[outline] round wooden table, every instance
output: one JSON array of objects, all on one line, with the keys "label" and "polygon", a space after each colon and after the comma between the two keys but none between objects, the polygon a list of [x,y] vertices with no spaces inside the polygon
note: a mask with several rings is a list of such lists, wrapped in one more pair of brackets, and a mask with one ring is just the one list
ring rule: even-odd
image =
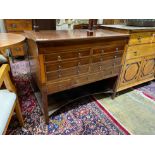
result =
[{"label": "round wooden table", "polygon": [[22,42],[26,39],[25,38],[23,35],[11,33],[0,33],[0,49],[1,49],[5,50],[3,49],[9,48]]},{"label": "round wooden table", "polygon": [[5,54],[6,49],[10,49],[13,48],[13,47],[18,45],[19,43],[19,45],[23,43],[25,41],[25,37],[23,35],[11,33],[0,33],[0,53],[2,53],[6,58],[6,52]]}]

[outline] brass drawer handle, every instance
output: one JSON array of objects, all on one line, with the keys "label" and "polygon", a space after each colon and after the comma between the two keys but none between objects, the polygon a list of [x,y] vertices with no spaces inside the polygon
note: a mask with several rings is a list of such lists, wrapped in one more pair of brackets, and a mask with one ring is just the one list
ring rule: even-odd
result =
[{"label": "brass drawer handle", "polygon": [[58,56],[58,61],[62,61],[61,56]]},{"label": "brass drawer handle", "polygon": [[62,76],[62,75],[61,71],[58,71],[58,77],[61,78]]},{"label": "brass drawer handle", "polygon": [[100,64],[99,68],[100,72],[102,70],[102,66]]},{"label": "brass drawer handle", "polygon": [[80,70],[78,66],[77,68],[77,74],[81,73],[80,72]]},{"label": "brass drawer handle", "polygon": [[115,54],[114,58],[116,59],[117,57]]},{"label": "brass drawer handle", "polygon": [[59,64],[58,69],[59,70],[62,68]]},{"label": "brass drawer handle", "polygon": [[81,53],[78,53],[78,57],[81,58]]},{"label": "brass drawer handle", "polygon": [[16,24],[11,24],[13,25],[10,27],[15,28],[18,26]]},{"label": "brass drawer handle", "polygon": [[103,48],[101,51],[101,56],[103,56],[104,52]]},{"label": "brass drawer handle", "polygon": [[138,41],[141,41],[142,37],[140,36],[137,37]]},{"label": "brass drawer handle", "polygon": [[61,78],[62,77],[61,66],[59,64],[58,69],[58,77]]},{"label": "brass drawer handle", "polygon": [[137,54],[137,51],[133,52],[135,57],[136,55],[137,57],[138,52]]},{"label": "brass drawer handle", "polygon": [[78,62],[78,66],[82,65],[80,64],[82,63]]},{"label": "brass drawer handle", "polygon": [[18,47],[14,49],[17,51],[20,51],[20,48]]}]

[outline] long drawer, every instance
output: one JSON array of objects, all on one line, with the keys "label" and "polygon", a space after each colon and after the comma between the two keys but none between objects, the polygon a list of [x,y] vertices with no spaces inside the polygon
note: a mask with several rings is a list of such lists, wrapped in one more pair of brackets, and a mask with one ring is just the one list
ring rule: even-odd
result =
[{"label": "long drawer", "polygon": [[126,60],[127,59],[128,60],[129,59],[141,57],[155,54],[155,43],[151,44],[149,44],[137,45],[128,47],[127,52]]},{"label": "long drawer", "polygon": [[45,62],[55,62],[59,61],[60,63],[60,61],[71,60],[78,59],[88,56],[90,56],[90,50],[89,48],[87,49],[75,49],[64,51],[59,51],[56,53],[48,54],[44,55],[44,58]]},{"label": "long drawer", "polygon": [[46,73],[47,81],[51,81],[54,80],[67,78],[71,76],[75,76],[88,73],[92,73],[100,71],[102,71],[109,68],[109,69],[114,68],[118,66],[120,66],[121,62],[121,58],[115,58],[117,59],[113,59],[105,61],[101,61],[93,63],[89,63],[89,60],[87,64],[82,64],[79,62],[69,62],[71,63],[65,62],[61,64],[57,64],[57,67],[55,64],[49,65],[46,66]]},{"label": "long drawer", "polygon": [[65,79],[67,80],[62,80],[50,83],[47,83],[47,90],[49,94],[51,93],[55,93],[61,91],[72,88],[83,85],[97,81],[107,78],[112,77],[118,75],[118,74],[120,71],[121,67],[119,66],[117,67],[105,70],[95,73],[87,74],[79,76],[75,76],[71,78]]},{"label": "long drawer", "polygon": [[142,33],[137,33],[131,34],[129,42],[129,46],[130,45],[142,44],[155,42],[155,32],[144,32]]}]

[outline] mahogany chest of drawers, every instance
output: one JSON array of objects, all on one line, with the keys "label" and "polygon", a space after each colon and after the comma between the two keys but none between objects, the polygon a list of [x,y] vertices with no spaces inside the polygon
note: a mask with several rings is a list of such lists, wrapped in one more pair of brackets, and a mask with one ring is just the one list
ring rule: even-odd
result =
[{"label": "mahogany chest of drawers", "polygon": [[121,62],[124,50],[124,46],[128,40],[128,35],[110,31],[102,30],[97,30],[93,37],[87,37],[87,33],[86,30],[81,30],[65,31],[59,30],[61,31],[41,31],[39,32],[27,31],[25,35],[26,35],[29,48],[28,50],[30,66],[32,75],[34,80],[39,88],[42,95],[42,107],[45,117],[47,124],[48,122],[48,100],[47,95],[51,94],[83,85],[97,81],[105,79],[110,77],[119,76],[121,68]]},{"label": "mahogany chest of drawers", "polygon": [[118,80],[116,88],[116,92],[141,84],[145,82],[153,80],[155,76],[155,27],[138,27],[119,25],[105,25],[104,24],[103,29],[114,30],[112,31],[130,34],[130,36],[128,44],[126,45],[126,49],[124,53],[123,61],[122,62],[122,67],[123,65],[121,72],[120,77]]}]

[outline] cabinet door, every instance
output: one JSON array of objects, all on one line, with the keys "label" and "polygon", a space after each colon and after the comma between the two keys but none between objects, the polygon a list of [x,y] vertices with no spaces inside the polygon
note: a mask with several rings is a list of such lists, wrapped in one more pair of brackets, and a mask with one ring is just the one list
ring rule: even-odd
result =
[{"label": "cabinet door", "polygon": [[132,85],[133,83],[133,86],[135,82],[137,82],[141,66],[142,62],[141,59],[131,59],[133,60],[128,60],[123,67],[123,70],[121,74],[120,87],[127,86],[129,85],[127,84]]},{"label": "cabinet door", "polygon": [[143,61],[142,66],[140,73],[139,79],[141,80],[148,79],[148,81],[151,77],[153,79],[154,78],[155,70],[155,56],[148,56],[150,57],[145,57]]}]

